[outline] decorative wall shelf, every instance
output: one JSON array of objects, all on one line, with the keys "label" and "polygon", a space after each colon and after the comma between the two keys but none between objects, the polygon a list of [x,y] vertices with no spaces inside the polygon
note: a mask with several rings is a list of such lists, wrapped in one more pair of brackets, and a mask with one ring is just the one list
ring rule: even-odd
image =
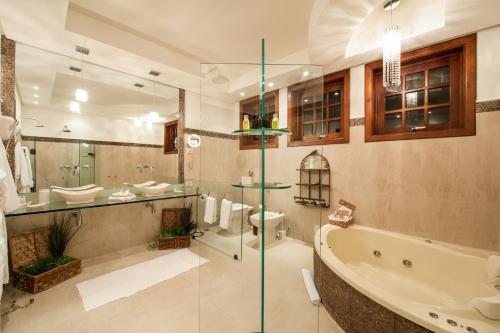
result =
[{"label": "decorative wall shelf", "polygon": [[325,157],[318,153],[316,149],[302,160],[300,168],[296,169],[299,173],[299,182],[295,184],[299,187],[299,195],[294,197],[294,201],[299,204],[316,207],[321,207],[328,208],[330,205],[330,167],[328,162]]},{"label": "decorative wall shelf", "polygon": [[[267,136],[276,136],[287,135],[291,135],[291,131],[287,128],[274,129],[272,128],[264,128],[264,135]],[[244,129],[236,130],[232,132],[234,135],[249,136],[256,136],[254,135],[260,136],[262,133],[262,128],[255,128],[253,129]]]}]

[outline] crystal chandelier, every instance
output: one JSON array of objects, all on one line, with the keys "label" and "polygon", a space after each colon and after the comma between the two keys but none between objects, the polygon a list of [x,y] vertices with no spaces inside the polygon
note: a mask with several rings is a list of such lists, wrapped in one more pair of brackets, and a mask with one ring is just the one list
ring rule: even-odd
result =
[{"label": "crystal chandelier", "polygon": [[383,49],[383,86],[388,90],[396,90],[401,84],[401,64],[400,60],[401,54],[401,39],[399,26],[392,24],[392,10],[394,6],[393,4],[394,0],[390,0],[387,4],[390,6],[391,16],[391,22],[390,27],[385,30]]}]

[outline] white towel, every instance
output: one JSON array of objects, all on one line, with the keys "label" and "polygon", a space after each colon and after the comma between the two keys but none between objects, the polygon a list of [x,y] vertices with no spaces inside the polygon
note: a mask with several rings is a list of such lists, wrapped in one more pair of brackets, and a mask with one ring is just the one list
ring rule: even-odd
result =
[{"label": "white towel", "polygon": [[31,166],[30,153],[29,148],[24,146],[22,147],[21,147],[25,161],[26,161],[26,168],[23,176],[23,170],[21,170],[21,184],[23,184],[23,192],[28,193],[29,193],[31,188],[34,186],[33,175]]},{"label": "white towel", "polygon": [[220,213],[220,219],[219,226],[224,229],[228,229],[229,228],[231,219],[232,201],[226,200],[227,199],[222,199]]},{"label": "white towel", "polygon": [[118,192],[116,192],[112,194],[112,197],[127,197],[131,195],[130,191],[128,190],[121,190]]},{"label": "white towel", "polygon": [[215,197],[207,196],[206,201],[205,209],[204,222],[207,223],[212,224],[216,222],[217,210],[217,200]]},{"label": "white towel", "polygon": [[131,200],[137,197],[136,196],[136,195],[132,193],[129,193],[129,194],[125,196],[121,195],[119,196],[115,196],[114,194],[108,198],[111,201],[126,201]]},{"label": "white towel", "polygon": [[492,255],[487,258],[486,265],[486,270],[488,277],[489,280],[496,279],[494,278],[500,277],[500,256],[496,255]]}]

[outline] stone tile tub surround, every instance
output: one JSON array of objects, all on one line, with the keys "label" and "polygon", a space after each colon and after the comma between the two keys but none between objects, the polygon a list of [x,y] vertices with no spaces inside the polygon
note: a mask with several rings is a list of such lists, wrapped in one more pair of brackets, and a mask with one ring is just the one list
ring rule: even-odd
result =
[{"label": "stone tile tub surround", "polygon": [[[453,245],[427,243],[422,239],[356,225],[344,229],[331,225],[325,225],[316,233],[314,261],[315,267],[315,281],[326,309],[346,332],[465,332],[467,327],[471,327],[482,333],[500,332],[500,321],[488,320],[474,309],[468,306],[468,302],[474,297],[494,296],[497,292],[492,283],[488,283],[485,267],[487,252],[474,249],[460,248]],[[406,267],[401,262],[405,259],[412,261],[412,267]],[[458,323],[457,327],[449,325],[448,318]],[[438,314],[439,318],[435,319],[430,316],[429,311]],[[374,249],[382,254],[378,257],[373,254]]]}]

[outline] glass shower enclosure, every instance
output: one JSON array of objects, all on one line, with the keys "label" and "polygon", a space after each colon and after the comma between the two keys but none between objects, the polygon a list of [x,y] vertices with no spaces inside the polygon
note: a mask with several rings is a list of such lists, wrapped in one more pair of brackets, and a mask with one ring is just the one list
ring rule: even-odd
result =
[{"label": "glass shower enclosure", "polygon": [[[315,86],[314,104],[319,110],[310,123],[320,133],[327,124],[321,118],[326,112],[323,102],[323,66],[297,64],[267,64],[265,60],[265,41],[261,42],[261,63],[201,64],[202,76],[198,125],[202,139],[200,154],[198,214],[199,227],[204,234],[197,238],[200,242],[200,256],[223,256],[227,258],[214,265],[200,266],[200,332],[273,332],[319,332],[319,307],[311,303],[303,283],[302,269],[313,271],[314,232],[321,227],[322,208],[299,210],[293,199],[300,189],[300,158],[309,154],[312,147],[288,147],[289,137],[293,131],[307,131],[308,127],[291,128],[294,123],[290,118],[290,87],[299,92]],[[208,198],[215,198],[218,209],[215,219],[205,215]],[[300,105],[300,117],[309,117],[307,110],[311,98],[303,97],[294,105]],[[296,154],[297,165],[283,164]],[[322,146],[314,146],[318,152],[322,154]],[[231,213],[224,218],[230,206]]]}]

